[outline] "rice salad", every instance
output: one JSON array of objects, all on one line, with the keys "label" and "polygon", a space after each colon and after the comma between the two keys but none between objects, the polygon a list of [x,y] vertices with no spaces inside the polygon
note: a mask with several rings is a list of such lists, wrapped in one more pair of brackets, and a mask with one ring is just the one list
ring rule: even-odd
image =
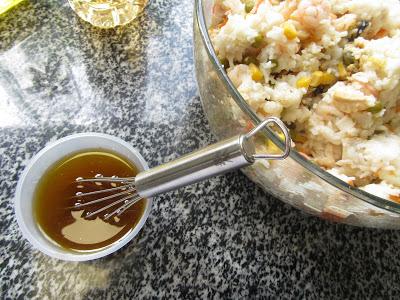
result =
[{"label": "rice salad", "polygon": [[210,35],[217,54],[231,80],[243,97],[260,117],[276,116],[282,119],[289,127],[297,151],[339,178],[370,193],[400,203],[400,2],[395,0],[215,0],[213,8],[213,17]]}]

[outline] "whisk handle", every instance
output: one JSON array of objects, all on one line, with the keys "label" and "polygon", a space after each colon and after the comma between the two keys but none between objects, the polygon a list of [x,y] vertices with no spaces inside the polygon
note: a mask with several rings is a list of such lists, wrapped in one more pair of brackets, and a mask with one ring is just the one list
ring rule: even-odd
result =
[{"label": "whisk handle", "polygon": [[[135,177],[135,186],[140,196],[145,197],[150,197],[182,187],[229,171],[250,165],[257,159],[261,158],[268,159],[282,159],[288,156],[290,149],[290,139],[288,131],[284,124],[279,119],[271,117],[265,120],[247,134],[236,136],[211,145],[186,155],[180,158],[140,173]],[[256,154],[255,147],[252,137],[260,130],[269,124],[273,124],[279,127],[285,136],[285,148],[283,154]]]},{"label": "whisk handle", "polygon": [[247,151],[251,152],[252,143],[242,144],[243,136],[237,136],[211,145],[172,161],[140,173],[135,177],[135,185],[137,190],[142,197],[149,197],[182,187],[225,172],[234,169],[249,165],[252,163],[243,146],[250,148]]}]

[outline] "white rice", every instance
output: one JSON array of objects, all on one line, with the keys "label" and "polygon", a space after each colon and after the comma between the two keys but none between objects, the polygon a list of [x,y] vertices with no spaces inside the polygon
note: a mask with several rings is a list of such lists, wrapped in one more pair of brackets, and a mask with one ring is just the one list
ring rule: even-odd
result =
[{"label": "white rice", "polygon": [[[394,0],[217,0],[214,7],[213,24],[210,35],[219,58],[223,61],[231,80],[243,97],[260,117],[279,116],[291,129],[296,148],[333,175],[378,196],[396,201],[400,200],[400,1]],[[320,78],[321,74],[329,79],[327,83]],[[255,75],[254,66],[259,73]]]}]

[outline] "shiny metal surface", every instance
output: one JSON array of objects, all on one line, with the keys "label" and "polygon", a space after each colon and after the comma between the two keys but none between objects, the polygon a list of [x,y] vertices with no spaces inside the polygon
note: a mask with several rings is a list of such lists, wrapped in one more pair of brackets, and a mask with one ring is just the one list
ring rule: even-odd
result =
[{"label": "shiny metal surface", "polygon": [[[136,177],[124,178],[95,176],[97,177],[84,179],[80,177],[76,179],[76,183],[87,182],[97,183],[101,182],[112,183],[118,182],[123,186],[109,188],[98,191],[77,194],[76,198],[83,200],[86,196],[95,194],[106,193],[109,195],[80,204],[75,205],[74,208],[84,206],[89,207],[93,204],[113,199],[111,203],[99,209],[87,213],[86,217],[88,218],[115,206],[114,210],[104,216],[107,219],[115,215],[119,216],[136,202],[143,198],[151,197],[189,185],[203,180],[232,170],[251,165],[258,159],[263,159],[274,160],[285,159],[290,153],[291,142],[288,130],[282,121],[275,117],[271,117],[266,119],[257,126],[245,134],[241,134],[208,146],[188,154],[169,162],[139,173]],[[284,142],[285,146],[284,151],[280,154],[256,153],[256,148],[254,137],[257,133],[271,125],[278,127],[284,136]]]},{"label": "shiny metal surface", "polygon": [[[138,192],[142,197],[150,197],[182,187],[229,171],[251,165],[257,159],[284,159],[289,155],[290,149],[290,136],[287,128],[279,119],[272,117],[265,120],[247,134],[235,136],[186,155],[170,162],[140,173],[136,176],[135,185]],[[285,138],[285,148],[283,154],[257,154],[253,138],[257,133],[269,125],[275,125],[281,130]]]},{"label": "shiny metal surface", "polygon": [[140,173],[137,175],[135,183],[138,190],[142,197],[148,197],[176,189],[193,183],[225,172],[234,169],[250,165],[251,163],[243,152],[241,135],[236,137],[214,144],[189,154],[170,162]]},{"label": "shiny metal surface", "polygon": [[287,128],[283,122],[279,118],[273,117],[269,117],[263,121],[243,137],[248,140],[254,136],[259,132],[265,129],[266,126],[270,125],[274,125],[279,128],[284,138],[283,143],[284,141],[284,146],[283,153],[279,154],[273,154],[265,153],[267,154],[259,153],[255,153],[252,157],[253,160],[259,159],[263,159],[274,160],[274,159],[279,160],[287,158],[290,154],[291,148],[291,140],[289,132]]}]

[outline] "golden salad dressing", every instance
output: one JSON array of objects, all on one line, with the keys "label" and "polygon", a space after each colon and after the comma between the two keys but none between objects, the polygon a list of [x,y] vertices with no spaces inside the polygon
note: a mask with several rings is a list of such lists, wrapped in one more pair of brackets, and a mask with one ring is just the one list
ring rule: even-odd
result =
[{"label": "golden salad dressing", "polygon": [[[116,207],[100,213],[89,220],[82,218],[86,211],[90,212],[109,204],[111,200],[78,209],[71,209],[78,200],[72,197],[78,192],[88,192],[113,187],[108,184],[101,186],[91,183],[75,183],[77,177],[91,178],[101,174],[106,177],[115,175],[119,177],[134,177],[138,172],[137,168],[125,159],[111,152],[102,152],[94,150],[73,154],[62,159],[49,168],[39,182],[34,194],[34,214],[37,223],[42,232],[52,241],[67,250],[74,251],[96,251],[106,247],[116,242],[131,231],[136,225],[144,213],[146,199],[139,201],[118,217],[113,217],[108,220],[104,220],[104,215],[116,209]],[[109,195],[103,194],[85,197],[85,202]]]}]

